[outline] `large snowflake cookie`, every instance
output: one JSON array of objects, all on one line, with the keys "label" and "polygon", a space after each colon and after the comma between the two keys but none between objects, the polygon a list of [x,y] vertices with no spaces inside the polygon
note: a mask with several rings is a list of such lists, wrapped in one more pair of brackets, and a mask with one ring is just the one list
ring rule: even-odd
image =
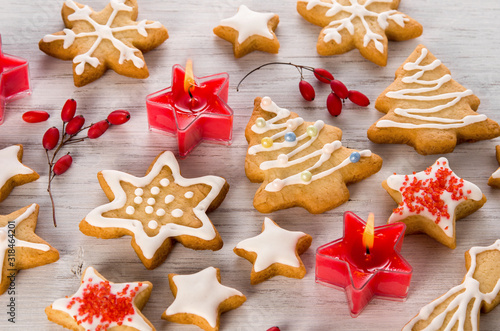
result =
[{"label": "large snowflake cookie", "polygon": [[66,28],[62,31],[45,36],[39,43],[39,48],[49,55],[65,60],[73,60],[73,69],[74,85],[83,86],[101,77],[108,68],[122,75],[137,78],[147,78],[149,73],[142,53],[154,49],[165,41],[168,37],[168,32],[161,23],[147,20],[136,22],[138,14],[137,0],[110,0],[109,4],[100,12],[96,12],[88,6],[80,4],[72,0],[65,0],[61,13]]},{"label": "large snowflake cookie", "polygon": [[312,237],[305,233],[298,231],[289,231],[281,228],[272,220],[266,217],[262,226],[262,232],[258,235],[239,242],[233,250],[238,255],[250,261],[253,265],[251,273],[251,284],[257,284],[277,275],[293,278],[303,278],[306,273],[306,269],[299,256],[307,250],[310,246],[312,241]]},{"label": "large snowflake cookie", "polygon": [[132,236],[132,246],[147,269],[154,269],[165,260],[176,240],[188,248],[219,250],[222,246],[222,240],[206,213],[215,209],[222,203],[229,188],[224,178],[213,176],[206,176],[195,178],[184,178],[180,173],[179,166],[172,152],[163,152],[154,160],[145,177],[136,177],[119,171],[107,170],[99,172],[98,177],[101,187],[111,202],[94,209],[80,222],[80,230],[87,235],[108,239],[128,235]]},{"label": "large snowflake cookie", "polygon": [[80,286],[75,294],[56,300],[49,306],[45,310],[49,320],[71,330],[78,331],[88,330],[97,331],[113,330],[120,331],[155,331],[154,327],[140,311],[148,301],[152,290],[152,284],[149,282],[117,283],[110,282],[101,275],[92,267],[88,267],[83,273]]},{"label": "large snowflake cookie", "polygon": [[34,233],[36,228],[39,209],[38,204],[32,204],[8,215],[0,216],[0,265],[1,269],[0,294],[10,289],[11,285],[16,283],[16,275],[18,270],[31,268],[55,262],[59,259],[59,255],[58,251]]},{"label": "large snowflake cookie", "polygon": [[[493,187],[500,188],[500,168],[495,172],[493,173],[488,182],[489,185]],[[500,145],[496,146],[496,157],[499,164],[500,164]]]},{"label": "large snowflake cookie", "polygon": [[193,324],[207,331],[218,331],[220,324],[220,317],[221,313],[237,308],[246,301],[246,297],[239,291],[233,288],[225,286],[221,284],[220,270],[217,268],[209,267],[196,273],[188,275],[168,274],[170,288],[175,298],[173,302],[162,315],[162,318],[172,322],[186,324]]},{"label": "large snowflake cookie", "polygon": [[430,167],[423,171],[409,175],[393,175],[383,182],[383,186],[391,196],[399,205],[393,212],[387,223],[402,222],[406,224],[406,234],[425,233],[444,245],[452,248],[456,248],[456,238],[455,221],[471,214],[483,206],[487,199],[475,184],[458,177],[450,168],[447,158],[441,157]]},{"label": "large snowflake cookie", "polygon": [[23,145],[13,145],[0,150],[0,158],[1,162],[0,173],[0,202],[7,198],[7,197],[11,192],[14,187],[37,180],[39,177],[38,173],[21,163],[23,155]]},{"label": "large snowflake cookie", "polygon": [[244,134],[249,144],[245,164],[246,175],[253,182],[263,182],[254,197],[254,207],[262,213],[268,213],[276,210],[298,206],[302,207],[315,214],[324,212],[340,205],[349,199],[349,192],[346,185],[360,181],[379,171],[382,165],[382,159],[368,150],[358,151],[343,147],[341,141],[342,131],[319,120],[315,122],[306,122],[295,113],[278,106],[268,97],[255,99],[253,112]]},{"label": "large snowflake cookie", "polygon": [[414,147],[417,152],[424,155],[450,153],[458,143],[490,139],[500,136],[500,126],[485,115],[476,113],[480,102],[471,90],[467,89],[451,78],[450,70],[423,46],[419,45],[397,71],[395,80],[376,100],[375,107],[380,111],[387,114],[370,127],[368,131],[368,138],[376,143],[406,144]]},{"label": "large snowflake cookie", "polygon": [[461,284],[452,288],[445,294],[421,309],[418,315],[413,318],[403,329],[403,331],[413,331],[424,330],[428,331],[449,330],[455,330],[478,331],[480,312],[487,313],[496,307],[500,302],[500,239],[491,245],[486,247],[472,247],[465,255],[467,272]]},{"label": "large snowflake cookie", "polygon": [[331,55],[342,54],[356,48],[360,51],[362,56],[380,66],[385,66],[387,62],[388,39],[398,41],[406,40],[418,37],[422,34],[422,27],[418,22],[406,15],[396,10],[401,0],[297,0],[297,11],[307,20],[312,23],[323,27],[317,42],[317,50],[320,55]]},{"label": "large snowflake cookie", "polygon": [[233,43],[233,50],[235,58],[239,58],[255,50],[258,50],[270,53],[278,53],[280,45],[274,31],[279,23],[279,16],[273,13],[264,13],[252,11],[244,5],[240,5],[237,14],[229,18],[221,20],[218,26],[213,29],[214,33],[221,38]]}]

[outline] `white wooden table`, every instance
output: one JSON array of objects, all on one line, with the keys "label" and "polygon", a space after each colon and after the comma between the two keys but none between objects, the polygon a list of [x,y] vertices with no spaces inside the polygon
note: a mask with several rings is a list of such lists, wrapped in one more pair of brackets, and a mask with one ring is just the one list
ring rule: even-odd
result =
[{"label": "white wooden table", "polygon": [[[283,331],[312,330],[399,330],[421,307],[460,282],[465,273],[463,253],[472,246],[488,245],[500,237],[499,213],[500,191],[487,186],[487,179],[498,167],[494,157],[494,147],[500,140],[461,145],[447,157],[458,175],[477,184],[487,196],[488,202],[482,209],[457,223],[457,249],[451,250],[424,235],[406,237],[402,253],[414,269],[408,300],[404,303],[374,299],[357,319],[351,318],[343,292],[321,286],[314,282],[315,251],[317,247],[342,236],[342,213],[350,209],[365,219],[369,211],[376,214],[376,225],[383,225],[396,205],[380,185],[389,174],[423,170],[434,162],[437,156],[419,156],[412,148],[401,145],[374,145],[366,137],[366,129],[382,115],[372,106],[363,110],[348,103],[340,117],[334,118],[327,113],[325,103],[329,88],[316,82],[312,76],[306,76],[317,88],[317,99],[310,103],[302,100],[297,88],[298,76],[294,68],[282,66],[270,67],[251,76],[237,93],[235,89],[238,80],[251,69],[266,62],[282,61],[327,68],[351,88],[364,91],[373,101],[393,79],[395,70],[419,43],[423,43],[451,69],[454,79],[475,92],[482,101],[479,111],[500,122],[500,70],[499,55],[500,6],[496,0],[469,1],[443,0],[402,1],[400,9],[424,25],[424,35],[415,40],[389,44],[389,64],[383,69],[363,59],[356,50],[340,56],[322,58],[316,54],[315,45],[320,29],[301,18],[295,10],[295,1],[220,0],[208,1],[178,0],[165,1],[139,0],[139,19],[159,20],[168,28],[171,39],[145,56],[151,75],[145,80],[129,79],[110,71],[97,81],[82,88],[73,87],[71,63],[49,57],[38,50],[38,41],[46,34],[62,30],[60,15],[61,0],[1,0],[0,29],[4,52],[29,59],[33,94],[7,105],[5,122],[0,128],[0,148],[21,142],[25,148],[24,163],[41,174],[38,181],[16,188],[0,206],[0,214],[7,214],[34,202],[41,205],[37,233],[60,251],[60,260],[53,264],[20,272],[16,280],[16,325],[7,322],[8,294],[0,296],[0,330],[62,330],[47,320],[44,310],[53,300],[74,293],[80,283],[74,269],[79,265],[93,266],[111,281],[150,280],[154,285],[153,293],[143,312],[159,330],[199,330],[195,326],[174,324],[160,319],[161,314],[173,300],[167,281],[167,273],[192,273],[208,266],[220,267],[223,283],[241,290],[248,298],[242,307],[222,315],[222,330],[264,330],[277,324]],[[91,209],[107,201],[96,179],[98,170],[115,169],[142,176],[155,156],[163,150],[176,150],[174,138],[148,132],[144,96],[170,85],[171,66],[192,57],[196,76],[203,76],[225,71],[231,75],[229,103],[234,110],[234,138],[231,147],[202,144],[180,163],[185,177],[211,174],[224,176],[231,186],[228,196],[219,209],[209,215],[224,240],[224,247],[219,251],[194,251],[177,244],[164,264],[151,272],[145,269],[130,246],[130,236],[108,241],[86,236],[79,232],[78,223]],[[243,133],[252,110],[254,97],[268,95],[281,106],[297,112],[308,121],[319,119],[343,129],[343,144],[358,149],[369,148],[384,158],[383,170],[370,178],[350,187],[351,201],[319,216],[298,208],[273,213],[270,217],[286,229],[303,231],[313,236],[313,245],[302,257],[309,273],[301,280],[278,277],[252,287],[248,279],[252,264],[232,253],[232,249],[240,240],[259,233],[264,216],[252,207],[252,198],[259,185],[250,183],[244,172],[244,160],[247,146]],[[50,201],[46,191],[48,170],[40,138],[48,127],[60,124],[59,111],[67,98],[76,98],[79,112],[90,122],[102,119],[113,109],[128,109],[132,114],[132,121],[120,127],[115,127],[98,140],[70,146],[75,163],[68,172],[54,181],[53,190],[57,206],[58,228],[52,226]],[[212,29],[220,19],[233,15],[241,2],[254,10],[278,12],[281,22],[276,32],[282,47],[278,56],[255,52],[239,60],[234,59],[230,44],[213,35]],[[53,115],[47,123],[25,124],[20,115],[27,110],[47,110]],[[498,308],[489,314],[481,316],[481,330],[498,330],[500,312]],[[100,11],[108,2],[104,0],[86,0],[85,3]]]}]

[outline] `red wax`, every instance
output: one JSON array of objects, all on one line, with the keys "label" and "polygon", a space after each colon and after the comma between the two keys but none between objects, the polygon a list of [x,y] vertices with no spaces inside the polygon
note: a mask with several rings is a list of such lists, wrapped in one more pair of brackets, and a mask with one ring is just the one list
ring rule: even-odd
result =
[{"label": "red wax", "polygon": [[2,49],[1,36],[0,39],[0,124],[3,124],[5,105],[7,101],[11,101],[29,94],[31,93],[29,81],[28,65],[28,61],[23,59],[2,53]]},{"label": "red wax", "polygon": [[374,296],[395,300],[404,300],[407,296],[412,273],[412,268],[400,254],[406,227],[404,223],[398,223],[376,227],[374,233],[374,245],[368,254],[362,242],[362,238],[366,223],[352,212],[344,212],[344,237],[319,247],[316,253],[316,282],[333,287],[345,289],[351,312],[351,317],[357,317]]},{"label": "red wax", "polygon": [[172,71],[172,86],[147,96],[146,100],[149,126],[150,130],[166,134],[177,136],[179,153],[181,158],[185,157],[191,150],[204,140],[227,145],[231,144],[232,134],[233,111],[227,104],[228,97],[229,75],[224,73],[203,77],[194,77],[195,85],[190,89],[192,97],[184,89],[185,69],[179,65],[174,65]]}]

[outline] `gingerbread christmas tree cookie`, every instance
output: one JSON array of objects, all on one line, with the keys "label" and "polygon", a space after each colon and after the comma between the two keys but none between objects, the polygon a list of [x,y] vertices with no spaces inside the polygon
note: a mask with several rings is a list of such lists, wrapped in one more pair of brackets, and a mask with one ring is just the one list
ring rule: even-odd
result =
[{"label": "gingerbread christmas tree cookie", "polygon": [[442,156],[430,167],[423,171],[409,175],[391,175],[382,185],[399,205],[393,212],[387,223],[402,222],[406,224],[406,234],[425,233],[444,245],[452,248],[456,248],[456,236],[455,221],[471,214],[483,206],[486,200],[480,189],[474,184],[459,177],[450,169],[448,160]]},{"label": "gingerbread christmas tree cookie", "polygon": [[[493,187],[500,188],[500,168],[495,172],[493,173],[488,182],[489,185]],[[500,145],[496,146],[496,157],[499,164],[500,164]]]},{"label": "gingerbread christmas tree cookie", "polygon": [[494,138],[500,136],[500,126],[485,115],[476,113],[480,102],[471,90],[467,89],[451,78],[450,71],[423,46],[419,45],[415,50],[396,72],[396,80],[376,99],[375,108],[386,114],[368,129],[368,138],[375,143],[407,144],[415,148],[417,152],[424,155],[431,154],[440,154],[453,152],[456,145],[463,142],[470,142]]},{"label": "gingerbread christmas tree cookie", "polygon": [[145,177],[136,177],[119,171],[107,170],[99,172],[98,177],[100,184],[106,195],[111,202],[94,209],[80,222],[80,230],[87,235],[105,239],[116,238],[126,235],[132,236],[132,246],[147,269],[154,269],[165,260],[176,241],[189,248],[219,250],[222,246],[222,240],[206,213],[215,209],[222,203],[229,188],[224,178],[213,176],[206,176],[195,178],[184,178],[180,173],[179,166],[172,152],[163,152],[154,160]]},{"label": "gingerbread christmas tree cookie", "polygon": [[152,284],[148,282],[114,283],[109,281],[101,275],[92,267],[88,267],[83,273],[80,286],[75,294],[54,301],[45,311],[49,320],[71,330],[78,331],[86,330],[147,331],[152,331],[156,330],[140,311],[144,307],[150,296],[152,289]]},{"label": "gingerbread christmas tree cookie", "polygon": [[244,134],[249,144],[245,164],[246,175],[253,182],[263,182],[254,197],[254,207],[262,213],[298,206],[302,207],[313,213],[321,213],[336,207],[350,199],[346,185],[360,181],[379,171],[382,165],[382,159],[368,150],[358,151],[343,147],[341,141],[342,131],[319,120],[315,122],[307,122],[296,114],[278,106],[268,97],[255,99],[253,112]]},{"label": "gingerbread christmas tree cookie", "polygon": [[463,281],[461,284],[451,289],[445,294],[421,309],[418,315],[413,318],[403,329],[403,331],[413,331],[424,330],[428,331],[449,330],[479,331],[479,324],[480,312],[487,313],[494,309],[500,302],[500,239],[490,246],[484,247],[472,247],[465,255],[467,272]]},{"label": "gingerbread christmas tree cookie", "polygon": [[22,165],[23,149],[23,145],[13,145],[0,150],[0,158],[1,162],[0,173],[0,202],[7,198],[7,197],[11,192],[14,187],[37,180],[40,176],[36,172],[23,164]]},{"label": "gingerbread christmas tree cookie", "polygon": [[343,54],[357,47],[362,56],[380,66],[385,66],[387,62],[387,52],[388,40],[400,41],[415,38],[421,35],[423,28],[418,22],[397,10],[400,0],[297,0],[297,10],[306,20],[323,28],[319,36],[317,44],[317,50],[320,55],[330,55]]},{"label": "gingerbread christmas tree cookie", "polygon": [[142,53],[154,49],[165,41],[168,37],[167,31],[161,23],[147,20],[136,22],[138,14],[137,0],[109,0],[109,4],[101,12],[96,12],[88,6],[80,4],[72,0],[65,0],[62,10],[62,17],[66,28],[62,31],[45,36],[39,43],[40,50],[52,56],[65,60],[73,60],[73,76],[75,86],[83,86],[101,77],[107,69],[112,69],[119,74],[136,78],[147,78],[149,73]]},{"label": "gingerbread christmas tree cookie", "polygon": [[0,264],[1,268],[0,294],[4,293],[10,286],[12,280],[15,284],[16,276],[18,270],[32,268],[55,262],[59,259],[59,254],[57,250],[35,234],[39,208],[38,204],[32,204],[8,215],[0,216]]},{"label": "gingerbread christmas tree cookie", "polygon": [[240,5],[237,14],[232,17],[222,20],[217,27],[213,30],[216,35],[232,43],[235,58],[239,58],[255,50],[271,53],[278,53],[280,45],[274,31],[277,27],[279,23],[279,16],[273,13],[264,13],[252,11],[244,5]]}]

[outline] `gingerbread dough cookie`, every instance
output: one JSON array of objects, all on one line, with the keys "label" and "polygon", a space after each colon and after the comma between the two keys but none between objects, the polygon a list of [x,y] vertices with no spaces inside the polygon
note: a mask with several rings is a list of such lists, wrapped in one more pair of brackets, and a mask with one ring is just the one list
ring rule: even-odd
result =
[{"label": "gingerbread dough cookie", "polygon": [[18,186],[37,180],[39,177],[38,173],[21,163],[23,155],[23,145],[14,145],[0,150],[0,158],[1,162],[0,173],[0,202],[5,200],[15,186]]},{"label": "gingerbread dough cookie", "polygon": [[[496,188],[500,188],[500,168],[494,173],[493,173],[488,182],[488,186],[489,185]],[[496,146],[496,157],[499,164],[500,164],[500,145]]]}]

